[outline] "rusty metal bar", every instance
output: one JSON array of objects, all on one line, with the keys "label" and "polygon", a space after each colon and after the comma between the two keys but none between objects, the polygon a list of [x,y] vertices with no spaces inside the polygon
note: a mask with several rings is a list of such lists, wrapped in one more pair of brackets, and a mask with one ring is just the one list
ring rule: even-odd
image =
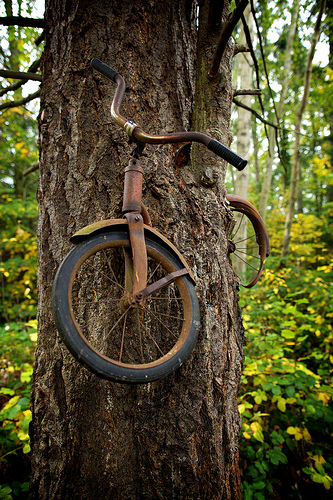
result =
[{"label": "rusty metal bar", "polygon": [[143,171],[139,160],[132,157],[129,161],[129,165],[125,169],[124,190],[122,213],[133,212],[141,212],[142,203],[141,199],[142,195]]}]

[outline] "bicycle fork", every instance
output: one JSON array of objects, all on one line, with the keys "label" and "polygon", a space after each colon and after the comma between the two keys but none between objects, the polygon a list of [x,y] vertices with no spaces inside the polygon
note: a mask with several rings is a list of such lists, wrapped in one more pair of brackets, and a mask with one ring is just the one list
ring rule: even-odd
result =
[{"label": "bicycle fork", "polygon": [[166,286],[178,277],[189,274],[189,270],[185,267],[168,275],[152,284],[147,287],[147,275],[148,269],[147,258],[147,254],[144,231],[144,224],[151,225],[148,213],[142,201],[143,170],[139,160],[135,158],[131,158],[128,165],[125,169],[124,190],[124,194],[122,211],[128,223],[130,242],[131,249],[124,249],[125,259],[125,286],[127,297],[126,304],[123,305],[124,308],[137,303],[142,302],[151,294]]}]

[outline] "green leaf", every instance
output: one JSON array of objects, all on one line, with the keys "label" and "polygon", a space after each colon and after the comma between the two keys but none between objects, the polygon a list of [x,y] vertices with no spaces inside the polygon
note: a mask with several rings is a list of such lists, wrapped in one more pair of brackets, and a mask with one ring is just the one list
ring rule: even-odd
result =
[{"label": "green leaf", "polygon": [[293,386],[290,386],[286,387],[285,391],[288,397],[291,398],[295,397],[296,391],[295,392],[295,387]]},{"label": "green leaf", "polygon": [[286,400],[284,398],[280,398],[277,402],[277,406],[280,411],[284,413],[286,410]]},{"label": "green leaf", "polygon": [[258,482],[253,483],[253,489],[257,490],[261,490],[265,488],[266,484],[266,483],[262,481],[258,481]]},{"label": "green leaf", "polygon": [[296,337],[296,332],[294,331],[292,331],[288,329],[285,329],[281,331],[281,335],[285,338],[290,339],[292,339]]}]

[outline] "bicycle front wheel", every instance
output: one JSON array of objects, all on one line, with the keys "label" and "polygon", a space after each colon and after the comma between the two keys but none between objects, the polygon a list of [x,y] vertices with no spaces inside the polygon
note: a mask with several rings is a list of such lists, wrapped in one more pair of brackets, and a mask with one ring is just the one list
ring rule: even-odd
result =
[{"label": "bicycle front wheel", "polygon": [[269,253],[269,240],[265,224],[256,208],[248,201],[236,195],[226,195],[235,218],[235,225],[233,228],[228,240],[228,253],[234,271],[237,276],[239,283],[246,288],[251,288],[257,283],[261,276],[265,260]]},{"label": "bicycle front wheel", "polygon": [[[128,232],[119,230],[115,232],[108,232],[93,236],[75,247],[64,260],[59,268],[54,282],[52,299],[55,322],[61,337],[67,347],[77,360],[100,377],[119,382],[136,383],[147,383],[161,378],[171,373],[181,365],[191,352],[197,339],[199,323],[199,307],[192,280],[188,275],[175,278],[173,282],[153,293],[141,304],[127,304],[125,285],[125,257],[130,247]],[[156,242],[146,237],[148,268],[148,285],[185,266],[175,255],[165,242]]]}]

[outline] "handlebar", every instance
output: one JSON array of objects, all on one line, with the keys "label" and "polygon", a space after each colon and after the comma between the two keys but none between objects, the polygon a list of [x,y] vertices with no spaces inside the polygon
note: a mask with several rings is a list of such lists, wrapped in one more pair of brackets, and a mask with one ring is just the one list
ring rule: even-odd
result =
[{"label": "handlebar", "polygon": [[91,60],[91,66],[109,79],[117,84],[117,88],[111,106],[111,115],[114,121],[125,130],[126,133],[136,142],[155,144],[162,144],[192,141],[202,143],[210,150],[222,158],[235,167],[240,171],[246,167],[247,161],[235,153],[218,141],[205,134],[198,132],[185,132],[173,133],[162,135],[151,135],[142,130],[138,125],[128,120],[121,115],[119,111],[125,90],[125,82],[119,73],[99,60],[95,58]]}]

